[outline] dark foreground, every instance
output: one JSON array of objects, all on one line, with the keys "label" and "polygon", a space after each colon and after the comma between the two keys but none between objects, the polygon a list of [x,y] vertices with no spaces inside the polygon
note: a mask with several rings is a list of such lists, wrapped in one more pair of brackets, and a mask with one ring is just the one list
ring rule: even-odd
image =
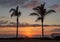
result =
[{"label": "dark foreground", "polygon": [[26,40],[21,39],[19,40],[0,40],[0,42],[60,42],[60,40],[45,40],[33,39],[24,39]]},{"label": "dark foreground", "polygon": [[60,42],[60,39],[54,39],[42,38],[0,38],[0,42]]}]

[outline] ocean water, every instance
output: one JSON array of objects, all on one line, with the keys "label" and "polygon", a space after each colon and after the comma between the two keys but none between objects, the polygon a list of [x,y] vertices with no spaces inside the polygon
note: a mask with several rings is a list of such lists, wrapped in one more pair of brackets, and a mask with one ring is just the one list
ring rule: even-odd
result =
[{"label": "ocean water", "polygon": [[[41,26],[26,26],[24,27],[19,27],[18,30],[19,37],[40,37],[42,33],[41,29],[42,31]],[[16,35],[16,29],[18,28],[14,27],[7,26],[3,27],[0,27],[0,36],[1,38],[4,37],[2,38],[7,37],[15,37]],[[60,33],[60,26],[44,26],[44,35],[47,36],[51,36],[52,33]]]}]

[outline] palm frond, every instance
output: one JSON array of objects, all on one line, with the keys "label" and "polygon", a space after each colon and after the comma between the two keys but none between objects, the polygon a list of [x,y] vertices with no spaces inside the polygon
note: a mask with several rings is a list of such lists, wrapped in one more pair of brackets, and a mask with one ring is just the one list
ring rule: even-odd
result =
[{"label": "palm frond", "polygon": [[40,7],[43,8],[44,8],[44,7],[46,3],[44,1],[43,5],[42,3]]},{"label": "palm frond", "polygon": [[39,13],[40,13],[40,9],[38,7],[40,6],[38,6],[35,8],[32,9],[34,10]]},{"label": "palm frond", "polygon": [[36,22],[42,19],[41,17],[38,17],[36,21]]},{"label": "palm frond", "polygon": [[19,10],[18,15],[19,16],[21,16],[21,12]]},{"label": "palm frond", "polygon": [[46,12],[46,15],[53,12],[56,13],[56,11],[54,10],[48,10],[50,11]]},{"label": "palm frond", "polygon": [[15,9],[11,8],[13,9],[10,9],[9,14],[11,11],[15,11]]},{"label": "palm frond", "polygon": [[16,9],[17,12],[19,7],[19,6],[17,6]]},{"label": "palm frond", "polygon": [[39,16],[39,14],[35,13],[31,13],[30,15],[35,16],[33,15]]},{"label": "palm frond", "polygon": [[44,1],[43,6],[45,6],[46,2],[45,3]]},{"label": "palm frond", "polygon": [[15,13],[14,11],[11,15],[11,17],[15,15]]},{"label": "palm frond", "polygon": [[38,5],[35,9],[34,7],[33,10],[38,10]]},{"label": "palm frond", "polygon": [[35,7],[38,9],[40,9],[40,6]]}]

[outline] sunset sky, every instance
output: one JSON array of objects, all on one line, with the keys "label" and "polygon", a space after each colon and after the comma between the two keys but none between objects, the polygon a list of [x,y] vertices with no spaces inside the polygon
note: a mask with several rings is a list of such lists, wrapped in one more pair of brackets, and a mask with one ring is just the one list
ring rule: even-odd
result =
[{"label": "sunset sky", "polygon": [[[48,9],[52,9],[56,11],[56,13],[52,13],[46,16],[44,20],[44,25],[60,25],[60,0],[0,0],[0,25],[10,25],[11,23],[14,25],[16,24],[16,17],[11,18],[10,16],[11,15],[11,13],[9,13],[9,11],[11,8],[16,8],[17,5],[19,5],[19,11],[21,11],[21,16],[19,17],[19,23],[21,23],[21,24],[41,24],[41,21],[35,22],[36,19],[37,19],[37,16],[29,16],[30,13],[36,12],[33,10],[32,9],[35,7],[38,6],[42,3],[46,2],[45,8],[48,10]],[[23,29],[24,33],[22,32],[20,34],[26,35],[24,33],[27,33],[27,35],[30,35],[29,32],[31,33],[31,31],[36,34],[37,33],[39,35],[39,33],[41,33],[40,29],[41,30],[39,27],[40,30],[38,30],[38,28],[37,28],[33,30],[33,28],[29,28],[29,29],[26,28],[24,29]],[[7,28],[3,29],[0,27],[0,34],[4,34],[4,33],[7,33],[6,29],[7,30]],[[14,30],[15,31],[15,29],[13,29],[11,30],[11,28],[8,30],[13,31]],[[26,30],[29,30],[25,32],[24,30],[26,29]],[[45,30],[48,31],[49,28]],[[38,31],[35,30],[37,29]],[[21,29],[21,31],[23,30]],[[51,30],[53,30],[52,28]],[[57,28],[57,27],[54,30]],[[14,32],[12,33],[13,34]],[[51,31],[49,30],[49,31]],[[28,31],[30,31],[28,32]],[[54,31],[54,32],[56,32]],[[58,27],[59,28],[59,27]],[[20,30],[20,29],[19,29]],[[32,30],[33,30],[33,31]],[[11,33],[11,32],[10,32]],[[49,33],[49,32],[48,33]]]},{"label": "sunset sky", "polygon": [[[34,12],[32,9],[32,8],[37,6],[41,4],[42,3],[46,2],[46,7],[45,5],[46,9],[52,9],[56,10],[56,13],[51,13],[51,14],[46,16],[44,20],[44,24],[52,24],[53,25],[58,24],[56,25],[60,24],[60,0],[0,0],[0,24],[10,24],[10,22],[16,23],[16,18],[14,16],[11,20],[10,14],[11,15],[9,12],[9,11],[11,8],[15,8],[17,5],[18,4],[19,4],[20,8],[19,7],[19,12],[20,10],[22,14],[20,18],[19,19],[20,24],[21,23],[34,24],[41,24],[40,21],[36,22],[35,21],[37,18],[37,16],[29,16],[30,13]],[[19,3],[17,3],[17,2],[18,2]],[[7,23],[4,23],[5,22]]]}]

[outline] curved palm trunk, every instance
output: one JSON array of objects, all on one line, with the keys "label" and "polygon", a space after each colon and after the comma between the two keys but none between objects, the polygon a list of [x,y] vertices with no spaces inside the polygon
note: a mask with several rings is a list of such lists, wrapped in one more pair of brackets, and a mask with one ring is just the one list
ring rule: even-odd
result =
[{"label": "curved palm trunk", "polygon": [[16,38],[18,38],[18,15],[17,17],[17,29],[16,34]]},{"label": "curved palm trunk", "polygon": [[44,33],[43,24],[43,16],[41,20],[42,24],[42,39],[44,37]]}]

